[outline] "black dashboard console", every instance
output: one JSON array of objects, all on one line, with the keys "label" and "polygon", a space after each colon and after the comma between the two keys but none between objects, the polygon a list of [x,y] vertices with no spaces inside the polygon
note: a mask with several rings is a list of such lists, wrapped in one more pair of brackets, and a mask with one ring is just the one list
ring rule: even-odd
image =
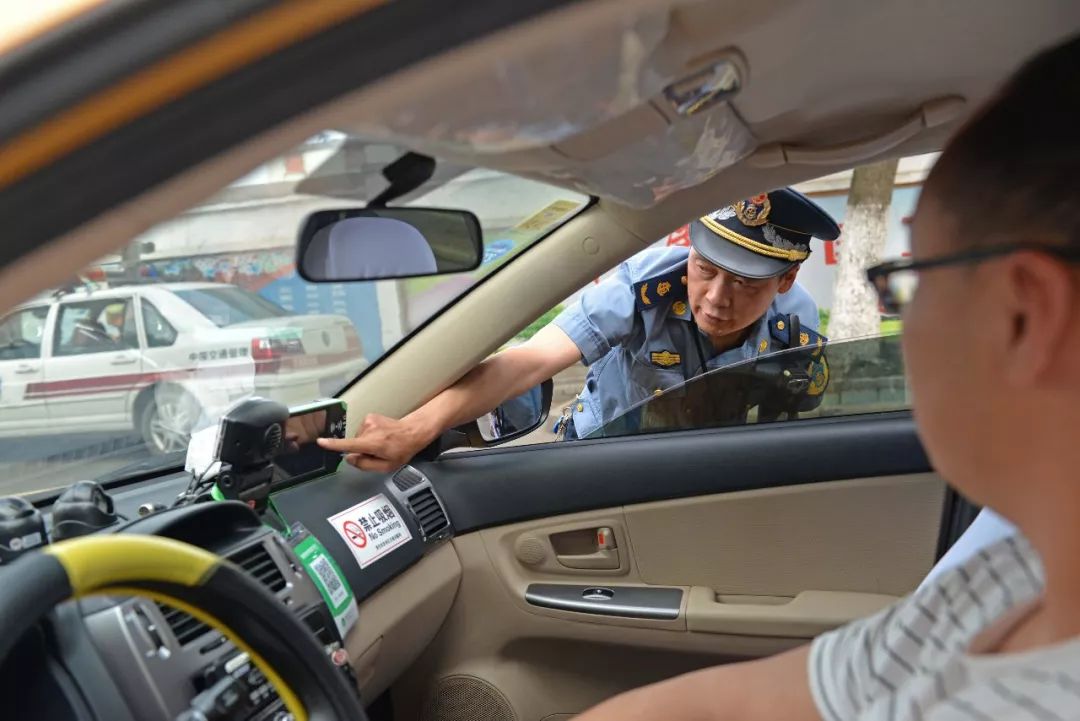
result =
[{"label": "black dashboard console", "polygon": [[[190,494],[191,475],[180,474],[110,494],[118,521],[97,533],[137,533],[180,540],[228,558],[263,585],[306,625],[324,648],[331,662],[357,688],[342,637],[356,621],[357,603],[367,599],[453,535],[454,526],[433,483],[419,470],[407,465],[392,475],[365,473],[345,464],[330,466],[330,459],[319,457],[322,469],[272,492],[262,517],[246,503]],[[145,598],[93,597],[58,605],[46,623],[28,630],[21,653],[13,654],[0,666],[0,694],[16,699],[14,718],[84,719],[92,721],[173,721],[190,717],[189,710],[221,699],[236,704],[227,718],[282,721],[289,718],[275,692],[245,656],[225,638],[186,613]],[[28,522],[11,531],[27,544]],[[187,502],[169,510],[164,507],[180,499]]]},{"label": "black dashboard console", "polygon": [[[174,721],[188,710],[196,697],[227,685],[238,706],[228,717],[256,721],[280,721],[289,717],[272,687],[249,659],[221,634],[184,612],[144,598],[91,598],[79,602],[82,619],[107,671],[114,680],[135,719]],[[355,684],[340,634],[322,597],[288,543],[280,535],[264,525],[250,508],[239,502],[201,503],[155,514],[117,529],[129,533],[147,533],[185,541],[222,555],[251,575],[299,616],[324,647],[330,660]]]}]

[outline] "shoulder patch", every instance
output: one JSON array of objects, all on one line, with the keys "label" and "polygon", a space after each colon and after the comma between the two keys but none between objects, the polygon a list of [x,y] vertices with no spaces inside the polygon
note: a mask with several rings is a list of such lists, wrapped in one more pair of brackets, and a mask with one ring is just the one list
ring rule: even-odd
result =
[{"label": "shoulder patch", "polygon": [[657,308],[672,303],[682,303],[685,309],[685,302],[688,298],[687,287],[681,280],[685,275],[685,268],[680,268],[673,271],[641,280],[634,284],[635,305],[639,311]]},{"label": "shoulder patch", "polygon": [[770,335],[785,348],[806,347],[813,350],[812,356],[816,357],[821,354],[827,341],[826,337],[807,327],[802,326],[797,338],[791,340],[791,324],[789,315],[775,315],[769,321]]},{"label": "shoulder patch", "polygon": [[829,379],[829,369],[826,357],[821,355],[810,362],[807,368],[807,372],[810,382],[806,392],[810,397],[819,396],[824,392],[828,385]]}]

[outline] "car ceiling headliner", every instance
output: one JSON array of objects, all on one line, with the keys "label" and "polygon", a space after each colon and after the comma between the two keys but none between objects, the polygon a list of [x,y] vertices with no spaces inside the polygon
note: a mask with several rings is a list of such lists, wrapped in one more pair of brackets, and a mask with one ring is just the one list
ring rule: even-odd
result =
[{"label": "car ceiling headliner", "polygon": [[[731,104],[762,146],[778,142],[814,146],[853,141],[888,130],[911,115],[922,102],[947,96],[963,97],[969,109],[980,104],[1022,60],[1080,29],[1080,4],[1067,0],[1041,0],[1031,3],[976,0],[880,0],[870,3],[847,0],[763,0],[749,5],[732,0],[708,0],[690,3],[667,0],[597,0],[572,4],[431,58],[301,115],[163,185],[147,189],[147,195],[105,213],[0,273],[0,288],[22,269],[42,268],[43,259],[50,256],[50,272],[38,277],[47,288],[59,273],[69,274],[148,228],[218,190],[240,173],[324,127],[366,127],[389,122],[403,112],[437,117],[453,104],[469,104],[468,79],[546,46],[563,53],[570,42],[583,66],[589,63],[590,36],[636,15],[665,16],[667,32],[657,51],[668,65],[723,49],[734,49],[745,60],[747,82]],[[700,185],[677,192],[650,209],[631,208],[615,200],[604,200],[588,212],[606,212],[619,224],[643,238],[654,238],[695,216],[740,196],[844,169],[852,163],[763,166],[750,157],[726,169]],[[441,156],[458,163],[490,167],[558,184],[589,163],[573,160],[549,146],[501,152],[447,152]],[[861,161],[938,150],[962,116]],[[5,307],[41,288],[24,277],[0,295]],[[620,133],[618,117],[593,132],[607,136]],[[568,78],[535,76],[530,83],[563,84]],[[408,144],[423,150],[425,138],[415,137]]]}]

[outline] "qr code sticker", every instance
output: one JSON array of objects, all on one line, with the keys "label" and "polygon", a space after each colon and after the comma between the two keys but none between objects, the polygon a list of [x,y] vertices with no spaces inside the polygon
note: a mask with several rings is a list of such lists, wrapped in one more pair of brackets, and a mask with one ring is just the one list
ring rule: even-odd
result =
[{"label": "qr code sticker", "polygon": [[325,556],[319,555],[311,562],[310,566],[317,574],[320,582],[329,595],[333,607],[339,607],[349,596],[334,568]]}]

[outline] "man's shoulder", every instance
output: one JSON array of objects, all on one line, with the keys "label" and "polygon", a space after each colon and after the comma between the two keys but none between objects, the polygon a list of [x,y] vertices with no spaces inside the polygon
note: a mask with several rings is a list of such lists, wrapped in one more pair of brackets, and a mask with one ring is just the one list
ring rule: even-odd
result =
[{"label": "man's shoulder", "polygon": [[933,706],[946,698],[941,691],[931,698],[922,694],[925,688],[937,688],[963,670],[971,657],[969,651],[982,633],[993,630],[996,624],[1038,598],[1042,591],[1042,567],[1037,555],[1025,538],[1017,534],[979,550],[964,563],[948,571],[873,617],[854,622],[817,638],[813,643],[809,668],[812,692],[825,718],[876,717],[874,710],[880,711],[898,703],[923,707]]},{"label": "man's shoulder", "polygon": [[1017,607],[1036,599],[1043,591],[1044,577],[1041,561],[1028,540],[1020,534],[1013,534],[974,552],[967,560],[948,570],[922,586],[902,603],[904,613],[912,616],[925,615],[928,610],[937,620],[936,629],[939,637],[959,635],[966,644],[990,622]]},{"label": "man's shoulder", "polygon": [[689,255],[689,248],[678,246],[651,248],[638,252],[626,261],[630,283],[636,283],[667,274],[686,265]]}]

